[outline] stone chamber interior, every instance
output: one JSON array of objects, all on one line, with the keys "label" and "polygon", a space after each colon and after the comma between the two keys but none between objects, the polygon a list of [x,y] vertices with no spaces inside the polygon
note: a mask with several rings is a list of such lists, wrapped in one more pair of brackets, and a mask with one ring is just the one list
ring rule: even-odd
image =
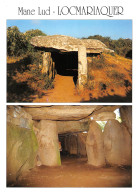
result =
[{"label": "stone chamber interior", "polygon": [[7,106],[7,186],[10,187],[132,187],[132,106],[126,106],[65,106]]},{"label": "stone chamber interior", "polygon": [[53,62],[55,62],[55,69],[57,73],[58,74],[64,76],[72,76],[73,78],[74,84],[76,85],[78,77],[78,53],[76,52],[52,52],[51,55]]}]

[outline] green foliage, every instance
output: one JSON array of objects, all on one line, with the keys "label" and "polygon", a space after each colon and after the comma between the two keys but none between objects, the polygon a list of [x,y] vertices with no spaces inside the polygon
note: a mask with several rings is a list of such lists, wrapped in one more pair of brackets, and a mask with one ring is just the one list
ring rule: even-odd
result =
[{"label": "green foliage", "polygon": [[[88,39],[96,39],[101,41],[109,48],[113,50],[119,55],[126,57],[132,58],[132,40],[130,39],[125,39],[121,38],[117,40],[113,40],[109,37],[103,37],[100,35],[95,35],[93,36],[89,36]],[[130,53],[128,57],[128,55],[129,51]]]},{"label": "green foliage", "polygon": [[18,28],[19,27],[14,26],[12,27],[8,27],[7,30],[7,55],[10,56],[20,56],[25,54],[29,52],[32,52],[33,55],[35,52],[34,48],[33,47],[30,43],[30,39],[35,36],[45,36],[46,34],[42,32],[43,31],[37,29],[35,30],[31,30],[24,32],[26,33],[21,33]]},{"label": "green foliage", "polygon": [[37,36],[45,36],[47,35],[40,30],[36,29],[35,30],[31,29],[33,30],[29,30],[24,33],[25,36],[28,43],[27,48],[28,52],[32,52],[32,54],[35,54],[35,49],[34,48],[30,43],[31,38]]},{"label": "green foliage", "polygon": [[25,34],[22,34],[16,26],[12,27],[8,27],[7,32],[7,52],[8,56],[19,56],[23,54],[25,54],[25,53],[27,50],[27,44],[28,44],[26,39],[24,35]]},{"label": "green foliage", "polygon": [[102,131],[103,132],[104,132],[104,128],[107,122],[108,121],[96,121],[99,125]]},{"label": "green foliage", "polygon": [[24,33],[24,35],[25,35],[27,40],[30,41],[31,38],[37,36],[45,36],[47,35],[40,30],[38,29],[32,30],[34,29],[30,30],[29,30]]},{"label": "green foliage", "polygon": [[37,66],[41,64],[42,64],[43,59],[42,56],[41,51],[36,51],[32,52],[28,52],[27,55],[30,61],[30,64],[36,64]]}]

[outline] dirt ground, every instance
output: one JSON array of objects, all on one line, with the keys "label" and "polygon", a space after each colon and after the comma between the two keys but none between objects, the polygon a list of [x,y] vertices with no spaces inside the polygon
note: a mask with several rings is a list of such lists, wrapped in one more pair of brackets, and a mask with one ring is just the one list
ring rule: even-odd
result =
[{"label": "dirt ground", "polygon": [[45,84],[44,80],[38,76],[33,74],[33,68],[35,69],[32,64],[30,65],[26,58],[18,59],[11,58],[7,58],[7,102],[43,102],[48,103],[54,102],[58,103],[71,102],[132,102],[132,60],[116,55],[117,56],[112,56],[108,54],[104,54],[105,62],[100,64],[100,69],[97,65],[91,67],[92,63],[91,57],[88,57],[88,61],[89,73],[88,72],[89,80],[87,86],[83,91],[78,90],[75,84],[77,83],[78,69],[67,69],[61,73],[57,74],[56,75],[53,83],[55,88],[51,89],[44,89],[43,85]]},{"label": "dirt ground", "polygon": [[[78,94],[73,81],[73,76],[63,76],[58,74],[55,76],[54,83],[54,88],[46,91],[42,91],[46,94],[43,97],[39,98],[36,95],[35,98],[33,101],[34,102],[74,102],[89,101],[90,99],[90,93],[86,92],[87,91],[80,93],[82,94]],[[34,96],[33,97],[34,99]]]},{"label": "dirt ground", "polygon": [[130,187],[132,186],[131,179],[131,170],[130,168],[118,167],[95,168],[90,165],[87,164],[87,159],[85,158],[66,157],[62,158],[62,165],[59,167],[50,167],[44,166],[36,167],[28,172],[26,175],[20,177],[15,186],[16,187]]}]

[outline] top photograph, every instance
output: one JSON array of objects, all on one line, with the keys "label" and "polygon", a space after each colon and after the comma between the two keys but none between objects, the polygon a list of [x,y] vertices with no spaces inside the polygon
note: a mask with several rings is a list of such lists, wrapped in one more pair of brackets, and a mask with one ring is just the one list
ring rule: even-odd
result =
[{"label": "top photograph", "polygon": [[132,20],[7,20],[7,27],[6,31],[7,43],[7,102],[12,102],[53,103],[94,103],[107,102],[105,103],[115,102],[132,103]]}]

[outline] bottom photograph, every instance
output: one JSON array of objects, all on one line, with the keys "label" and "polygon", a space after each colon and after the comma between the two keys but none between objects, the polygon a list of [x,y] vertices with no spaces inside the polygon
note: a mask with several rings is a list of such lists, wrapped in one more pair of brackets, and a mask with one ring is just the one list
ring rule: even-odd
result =
[{"label": "bottom photograph", "polygon": [[9,105],[7,108],[7,156],[6,160],[7,164],[7,187],[132,187],[132,106],[110,105],[42,105],[23,106],[19,105]]}]

